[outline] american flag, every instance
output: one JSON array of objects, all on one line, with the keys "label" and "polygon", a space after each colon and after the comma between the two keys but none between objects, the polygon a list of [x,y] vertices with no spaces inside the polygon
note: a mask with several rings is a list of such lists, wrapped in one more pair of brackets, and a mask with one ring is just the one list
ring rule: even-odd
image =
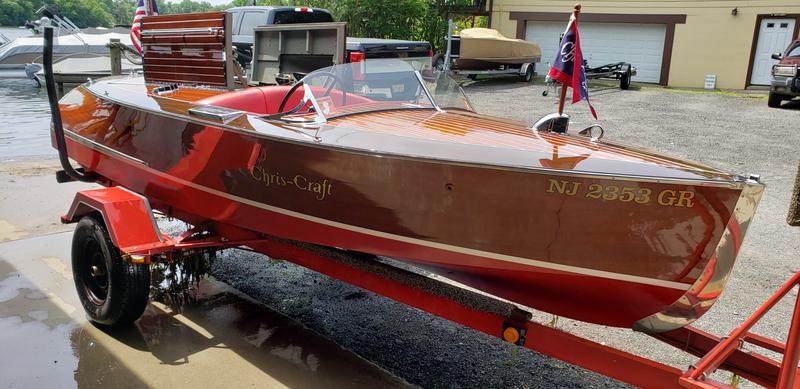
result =
[{"label": "american flag", "polygon": [[[138,3],[133,20],[130,35],[132,43],[139,53],[142,53],[141,42],[141,21],[144,16],[151,15],[158,15],[158,10],[156,0],[138,0]],[[151,8],[151,13],[148,13],[148,9],[145,5],[145,1],[150,2]]]}]

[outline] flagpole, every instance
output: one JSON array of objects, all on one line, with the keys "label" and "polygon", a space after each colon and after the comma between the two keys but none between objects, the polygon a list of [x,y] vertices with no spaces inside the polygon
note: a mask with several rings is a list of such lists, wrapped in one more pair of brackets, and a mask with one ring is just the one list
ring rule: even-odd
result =
[{"label": "flagpole", "polygon": [[[567,85],[562,83],[559,100],[558,109],[558,114],[562,116],[563,112],[565,103],[567,89]],[[572,13],[572,17],[577,21],[581,8],[581,4],[576,2]]]}]

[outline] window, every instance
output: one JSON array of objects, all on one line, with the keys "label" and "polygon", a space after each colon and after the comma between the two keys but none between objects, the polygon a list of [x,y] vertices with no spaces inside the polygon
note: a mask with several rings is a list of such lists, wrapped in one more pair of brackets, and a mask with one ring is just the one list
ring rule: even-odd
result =
[{"label": "window", "polygon": [[767,28],[774,28],[775,24],[773,23],[767,23]]},{"label": "window", "polygon": [[241,22],[241,26],[238,33],[241,35],[254,35],[253,31],[255,27],[266,24],[266,14],[263,12],[245,12]]},{"label": "window", "polygon": [[787,56],[788,57],[800,57],[800,45],[797,45],[789,50]]},{"label": "window", "polygon": [[780,28],[788,28],[788,23],[780,23]]},{"label": "window", "polygon": [[310,23],[333,22],[332,17],[329,13],[319,10],[315,10],[312,12],[302,12],[291,10],[284,11],[279,11],[275,12],[273,23],[276,24]]},{"label": "window", "polygon": [[242,18],[242,12],[230,12],[230,17],[232,21],[232,34],[234,35],[238,34],[238,33]]}]

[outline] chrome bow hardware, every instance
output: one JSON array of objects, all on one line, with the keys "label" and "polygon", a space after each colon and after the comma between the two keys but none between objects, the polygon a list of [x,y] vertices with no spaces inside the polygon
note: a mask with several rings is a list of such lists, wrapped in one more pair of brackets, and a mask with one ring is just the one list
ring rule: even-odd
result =
[{"label": "chrome bow hardware", "polygon": [[[604,129],[598,124],[594,124],[579,132],[579,135],[583,136],[590,137],[591,142],[597,142],[604,137]],[[595,136],[595,132],[594,128],[599,130],[599,134]]]}]

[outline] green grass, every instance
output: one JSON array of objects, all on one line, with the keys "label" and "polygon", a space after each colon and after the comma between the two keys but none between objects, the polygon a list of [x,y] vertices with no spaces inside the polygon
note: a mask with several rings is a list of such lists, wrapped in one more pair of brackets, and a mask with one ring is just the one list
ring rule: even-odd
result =
[{"label": "green grass", "polygon": [[718,89],[714,90],[694,89],[688,89],[676,87],[650,86],[644,86],[640,89],[644,90],[663,91],[678,93],[695,94],[718,95],[743,98],[766,100],[768,95],[759,93],[748,93],[736,90]]}]

